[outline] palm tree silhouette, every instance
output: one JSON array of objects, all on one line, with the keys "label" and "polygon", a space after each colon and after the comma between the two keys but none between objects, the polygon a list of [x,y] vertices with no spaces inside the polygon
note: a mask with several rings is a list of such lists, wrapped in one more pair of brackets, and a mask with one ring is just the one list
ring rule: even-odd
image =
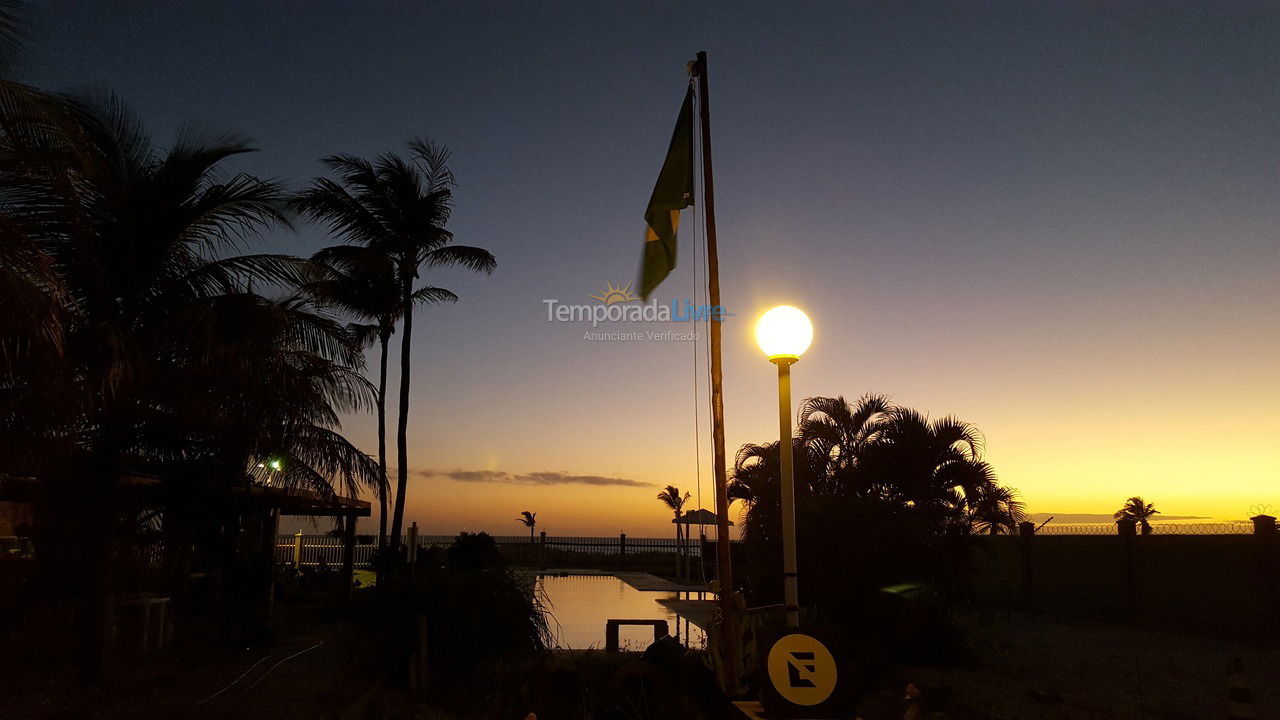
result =
[{"label": "palm tree silhouette", "polygon": [[805,457],[811,458],[822,467],[814,477],[822,487],[814,487],[818,491],[838,492],[859,490],[857,472],[859,458],[867,444],[875,439],[879,428],[892,406],[886,395],[868,394],[851,404],[839,395],[835,398],[817,397],[807,399],[802,403],[798,414],[797,435],[806,451]]},{"label": "palm tree silhouette", "polygon": [[[22,296],[19,305],[48,313],[37,323],[3,321],[5,340],[21,351],[5,355],[0,395],[0,447],[6,467],[32,474],[77,477],[77,509],[64,518],[89,557],[77,568],[86,589],[81,677],[91,682],[101,677],[109,627],[112,566],[121,503],[117,489],[124,470],[163,471],[177,493],[196,483],[220,487],[247,485],[266,458],[283,458],[279,482],[332,494],[337,484],[349,492],[376,481],[376,465],[337,433],[339,414],[366,407],[372,390],[359,374],[363,354],[342,325],[295,295],[273,300],[253,292],[253,283],[288,290],[308,280],[305,262],[285,255],[235,254],[262,230],[287,222],[280,186],[245,174],[223,176],[220,165],[251,148],[234,138],[205,142],[188,135],[162,151],[117,100],[99,102],[43,97],[39,117],[9,114],[13,106],[0,102],[0,124],[5,142],[0,151],[0,238],[6,272],[24,281],[5,288]],[[181,521],[166,516],[166,532]]]},{"label": "palm tree silhouette", "polygon": [[[377,341],[379,349],[379,369],[376,402],[378,433],[378,461],[382,479],[377,491],[380,510],[378,548],[385,548],[388,522],[388,504],[389,484],[386,459],[386,395],[389,341],[403,312],[394,260],[379,249],[353,245],[340,245],[323,249],[311,257],[319,277],[306,288],[322,302],[335,307],[361,321],[348,326],[355,337],[366,347]],[[442,288],[424,287],[414,294],[415,303],[456,302],[458,296]]]},{"label": "palm tree silhouette", "polygon": [[533,541],[536,524],[536,512],[522,511],[521,513],[521,517],[516,519],[517,522],[520,522],[529,529],[531,543]]},{"label": "palm tree silhouette", "polygon": [[994,482],[988,482],[978,486],[976,496],[969,500],[970,521],[976,532],[994,535],[1002,533],[1017,534],[1019,524],[1026,520],[1025,504],[1020,498],[1016,489],[998,485]]},{"label": "palm tree silhouette", "polygon": [[1152,528],[1148,520],[1159,512],[1152,503],[1146,503],[1141,496],[1132,496],[1126,501],[1122,508],[1115,512],[1114,516],[1116,520],[1128,519],[1138,523],[1143,535],[1152,534]]},{"label": "palm tree silhouette", "polygon": [[994,471],[982,458],[982,438],[975,426],[950,416],[934,420],[910,408],[893,407],[877,426],[873,438],[860,453],[858,467],[859,483],[873,494],[895,505],[912,508],[923,516],[930,525],[941,528],[960,526],[961,531],[969,528],[964,509],[971,510],[985,488],[996,483]]},{"label": "palm tree silhouette", "polygon": [[340,179],[318,178],[296,200],[296,206],[313,219],[327,223],[329,230],[349,243],[369,247],[385,254],[394,263],[400,301],[402,326],[399,401],[397,431],[397,480],[390,540],[393,547],[400,546],[408,472],[408,450],[407,431],[411,377],[412,309],[423,293],[440,293],[437,288],[414,288],[423,269],[456,266],[490,274],[497,265],[492,253],[482,248],[452,244],[453,236],[446,228],[452,209],[453,175],[448,166],[449,154],[445,147],[418,140],[410,142],[408,159],[388,153],[372,161],[348,155],[332,155],[323,161]]},{"label": "palm tree silhouette", "polygon": [[[657,499],[666,507],[673,511],[675,519],[678,520],[683,514],[683,507],[692,496],[688,491],[682,495],[676,486],[668,485],[657,495]],[[681,564],[684,560],[684,540],[683,525],[677,522],[676,527],[677,551],[677,576],[680,572]]]},{"label": "palm tree silhouette", "polygon": [[[885,396],[872,394],[850,403],[841,398],[807,398],[801,405],[794,446],[796,495],[825,495],[874,499],[920,514],[933,528],[988,532],[1012,531],[1025,517],[1025,509],[1015,490],[1001,487],[992,468],[982,458],[982,438],[974,426],[951,417],[933,420],[913,410],[893,405]],[[750,526],[766,533],[779,501],[778,488],[780,474],[778,442],[744,445],[738,451],[729,490],[730,499],[743,500],[749,512],[760,515]]]}]

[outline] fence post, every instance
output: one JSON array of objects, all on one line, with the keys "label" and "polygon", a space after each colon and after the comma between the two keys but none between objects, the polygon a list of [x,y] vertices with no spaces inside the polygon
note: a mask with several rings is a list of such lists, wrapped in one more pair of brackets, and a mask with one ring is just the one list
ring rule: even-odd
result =
[{"label": "fence post", "polygon": [[1123,546],[1125,605],[1126,614],[1130,623],[1135,622],[1137,617],[1137,606],[1135,569],[1136,521],[1130,520],[1118,521],[1120,539]]},{"label": "fence post", "polygon": [[625,557],[626,553],[626,533],[620,533],[619,540],[620,555]]},{"label": "fence post", "polygon": [[343,542],[341,570],[340,574],[345,587],[341,600],[345,602],[351,602],[354,591],[354,558],[356,535],[357,518],[353,513],[342,518],[343,526]]},{"label": "fence post", "polygon": [[[1275,517],[1262,513],[1251,518],[1254,525],[1254,544],[1256,549],[1264,596],[1264,601],[1267,607],[1275,607],[1277,599],[1280,598],[1280,536],[1277,532],[1277,522]],[[1263,616],[1262,629],[1264,636],[1274,638],[1280,628],[1280,623],[1273,612],[1266,612]]]},{"label": "fence post", "polygon": [[301,530],[298,530],[294,537],[293,566],[295,570],[299,569],[302,561],[303,543],[303,534]]},{"label": "fence post", "polygon": [[540,532],[539,557],[539,561],[540,569],[545,570],[546,568],[545,557],[546,537],[546,530]]},{"label": "fence post", "polygon": [[1032,547],[1036,527],[1034,523],[1023,521],[1019,526],[1020,547],[1024,566],[1024,601],[1027,609],[1032,609],[1034,605],[1034,593]]},{"label": "fence post", "polygon": [[407,537],[408,542],[407,553],[407,561],[412,566],[416,561],[416,556],[418,549],[418,543],[419,531],[415,521],[408,530]]},{"label": "fence post", "polygon": [[1269,537],[1275,535],[1277,530],[1276,517],[1264,514],[1260,514],[1250,518],[1254,526],[1253,533],[1258,536]]}]

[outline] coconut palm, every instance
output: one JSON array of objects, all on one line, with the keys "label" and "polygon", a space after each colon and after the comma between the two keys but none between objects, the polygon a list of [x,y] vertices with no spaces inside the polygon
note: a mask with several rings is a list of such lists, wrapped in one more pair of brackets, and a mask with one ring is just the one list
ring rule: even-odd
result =
[{"label": "coconut palm", "polygon": [[[394,260],[379,249],[353,245],[340,245],[323,249],[311,258],[320,277],[309,284],[307,289],[322,302],[331,305],[361,321],[348,327],[365,346],[377,342],[379,349],[379,368],[376,402],[378,433],[378,461],[382,478],[376,490],[380,508],[378,546],[385,548],[388,522],[388,494],[389,488],[386,459],[386,395],[389,341],[403,312]],[[458,297],[448,290],[427,286],[414,293],[414,303],[455,302]]]},{"label": "coconut palm", "polygon": [[[666,507],[674,512],[674,517],[677,521],[682,517],[684,505],[690,500],[691,495],[688,491],[681,495],[679,489],[669,484],[657,495],[657,499]],[[676,521],[677,557],[677,575],[679,575],[681,564],[684,559],[684,540],[683,525]]]},{"label": "coconut palm", "polygon": [[423,269],[456,266],[490,274],[497,264],[492,254],[481,248],[453,244],[453,236],[446,228],[452,209],[453,175],[448,166],[449,154],[446,148],[418,140],[410,143],[408,159],[387,153],[372,161],[348,155],[329,156],[324,162],[340,179],[318,178],[296,199],[296,206],[315,220],[326,223],[330,231],[351,244],[362,245],[383,252],[394,262],[400,300],[402,326],[397,434],[397,480],[390,540],[393,546],[400,547],[408,469],[407,429],[411,373],[412,311],[421,289],[414,287]]},{"label": "coconut palm", "polygon": [[521,517],[516,519],[517,522],[520,522],[528,528],[531,542],[533,541],[536,524],[536,513],[528,511],[521,511]]},{"label": "coconut palm", "polygon": [[[244,282],[287,283],[300,277],[298,261],[281,255],[219,256],[253,233],[284,221],[279,187],[249,176],[217,177],[217,166],[228,158],[250,149],[234,139],[204,144],[188,138],[162,153],[155,150],[145,132],[118,102],[67,101],[61,105],[62,145],[74,151],[54,156],[41,169],[31,154],[17,167],[7,164],[0,205],[10,226],[21,228],[28,244],[42,256],[8,270],[26,275],[45,302],[57,308],[56,337],[67,371],[41,398],[35,385],[24,386],[17,394],[30,401],[49,402],[76,419],[63,426],[46,428],[54,436],[91,454],[117,455],[126,448],[133,417],[148,407],[139,400],[160,363],[171,358],[171,345],[182,342],[212,297],[242,289]],[[42,372],[24,378],[40,382]]]},{"label": "coconut palm", "polygon": [[327,496],[341,492],[356,497],[363,487],[378,487],[382,477],[376,463],[341,436],[339,414],[367,410],[373,405],[374,389],[363,376],[360,346],[339,321],[318,311],[309,295],[295,295],[275,300],[244,292],[221,295],[180,313],[191,316],[182,342],[174,345],[173,360],[160,366],[165,395],[151,402],[160,412],[146,424],[148,447],[160,447],[175,427],[181,434],[172,443],[186,452],[180,457],[189,463],[212,463],[227,468],[229,485],[247,481],[313,490]]},{"label": "coconut palm", "polygon": [[1129,498],[1121,508],[1115,512],[1114,516],[1116,520],[1128,519],[1138,523],[1144,536],[1152,533],[1152,528],[1149,519],[1159,512],[1152,503],[1146,503],[1141,496],[1134,496]]},{"label": "coconut palm", "polygon": [[26,24],[20,14],[26,4],[17,0],[0,0],[0,77],[5,77],[9,75],[17,58],[21,53],[24,39],[26,34]]},{"label": "coconut palm", "polygon": [[[359,384],[360,351],[341,325],[316,313],[299,300],[270,301],[248,290],[251,283],[284,288],[306,280],[302,261],[282,255],[237,255],[244,243],[264,229],[287,221],[279,186],[244,174],[223,177],[218,168],[228,159],[251,149],[234,138],[205,142],[187,136],[161,151],[120,103],[50,99],[47,106],[56,122],[27,124],[20,139],[6,129],[0,153],[0,224],[15,231],[6,238],[5,271],[29,280],[22,293],[53,309],[49,321],[26,326],[16,363],[6,363],[0,412],[0,437],[19,437],[37,453],[5,448],[5,464],[12,469],[77,479],[77,509],[67,521],[91,556],[79,568],[86,589],[83,678],[100,678],[110,616],[111,564],[120,508],[117,490],[121,470],[170,470],[180,477],[211,479],[222,484],[250,482],[254,458],[269,453],[288,457],[293,482],[332,493],[334,481],[349,488],[373,478],[368,460],[337,434],[337,413],[360,406],[368,388]],[[42,344],[58,362],[36,367],[27,348]],[[15,246],[31,261],[11,263]]]}]

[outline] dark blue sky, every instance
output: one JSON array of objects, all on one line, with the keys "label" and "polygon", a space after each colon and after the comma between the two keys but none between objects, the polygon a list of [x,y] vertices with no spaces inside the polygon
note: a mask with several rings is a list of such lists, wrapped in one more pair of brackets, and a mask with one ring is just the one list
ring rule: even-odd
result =
[{"label": "dark blue sky", "polygon": [[[775,434],[770,372],[750,343],[750,319],[775,301],[800,305],[814,317],[818,340],[796,372],[796,395],[885,393],[935,415],[955,413],[984,429],[998,473],[1026,494],[1033,510],[1106,511],[1134,492],[1163,498],[1169,512],[1234,516],[1275,488],[1280,294],[1280,5],[1216,2],[962,2],[648,4],[641,12],[615,3],[50,3],[37,6],[24,78],[49,89],[113,89],[166,144],[182,126],[246,136],[262,149],[236,167],[301,186],[333,151],[373,155],[419,135],[450,145],[459,182],[454,229],[460,241],[490,247],[501,267],[490,279],[450,273],[434,279],[462,295],[461,304],[424,313],[414,396],[414,470],[565,471],[694,487],[692,351],[687,345],[585,343],[581,328],[546,323],[543,297],[584,304],[606,284],[635,278],[644,210],[683,91],[684,63],[700,49],[710,53],[724,301],[736,315],[725,328],[729,448]],[[602,525],[634,524],[654,507],[647,488],[469,484],[427,474],[423,479],[452,509],[411,504],[411,516],[446,529],[505,521],[521,502],[543,506],[552,529],[591,528],[570,501],[613,507]],[[689,295],[693,215],[687,213],[681,267],[658,292],[663,299]],[[325,242],[316,228],[273,236],[268,246],[308,254]],[[1212,466],[1225,482],[1208,497],[1198,479]],[[352,436],[371,447],[370,422],[353,419]],[[495,490],[511,496],[489,519]]]}]

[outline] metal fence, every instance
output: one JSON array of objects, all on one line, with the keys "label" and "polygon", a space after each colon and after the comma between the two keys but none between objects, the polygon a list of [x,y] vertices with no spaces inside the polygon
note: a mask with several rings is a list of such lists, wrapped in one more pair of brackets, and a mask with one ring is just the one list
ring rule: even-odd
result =
[{"label": "metal fence", "polygon": [[[586,555],[622,556],[650,554],[676,555],[678,542],[673,538],[635,538],[621,535],[604,537],[554,536],[493,536],[495,543],[501,548],[512,551],[544,550],[582,553]],[[276,563],[308,567],[327,566],[335,568],[342,566],[342,539],[331,535],[278,535],[275,553]],[[358,568],[369,568],[377,546],[357,543],[354,549],[354,565]],[[457,535],[424,535],[417,538],[419,548],[450,546],[456,539]],[[696,560],[701,558],[702,544],[695,539],[686,544],[687,555]]]},{"label": "metal fence", "polygon": [[[676,538],[639,538],[620,534],[616,536],[595,537],[577,536],[493,536],[495,543],[501,547],[541,547],[552,550],[603,555],[620,555],[650,553],[676,554],[678,548]],[[445,535],[432,535],[419,537],[419,547],[434,546],[447,546],[453,543],[457,536]],[[691,558],[701,557],[701,544],[694,539],[686,543],[685,550]]]},{"label": "metal fence", "polygon": [[[290,564],[309,567],[326,566],[337,569],[342,566],[343,538],[327,535],[297,535],[278,535],[274,560],[279,564]],[[357,543],[354,548],[354,564],[358,569],[371,567],[376,546],[372,544],[361,544]]]},{"label": "metal fence", "polygon": [[[1151,523],[1152,535],[1225,535],[1252,534],[1254,530],[1252,522],[1214,522],[1212,523]],[[1081,524],[1059,524],[1049,523],[1035,531],[1041,535],[1119,535],[1117,525],[1113,523]]]},{"label": "metal fence", "polygon": [[[596,537],[580,536],[493,536],[495,543],[515,559],[529,560],[531,552],[550,551],[609,557],[656,555],[676,555],[678,545],[674,538],[654,538],[619,536]],[[309,567],[323,566],[340,567],[342,560],[342,539],[331,535],[297,535],[278,536],[275,557],[277,563]],[[1216,522],[1212,523],[1152,523],[1152,535],[1245,535],[1253,533],[1253,525],[1248,522]],[[1118,535],[1117,525],[1110,523],[1082,524],[1059,524],[1049,523],[1039,528],[1036,534],[1069,536],[1092,535]],[[357,568],[370,568],[376,547],[372,544],[355,544],[354,563]],[[450,546],[456,539],[456,535],[423,535],[416,538],[419,548]],[[695,539],[686,543],[687,555],[696,561],[702,558],[703,545]]]}]

